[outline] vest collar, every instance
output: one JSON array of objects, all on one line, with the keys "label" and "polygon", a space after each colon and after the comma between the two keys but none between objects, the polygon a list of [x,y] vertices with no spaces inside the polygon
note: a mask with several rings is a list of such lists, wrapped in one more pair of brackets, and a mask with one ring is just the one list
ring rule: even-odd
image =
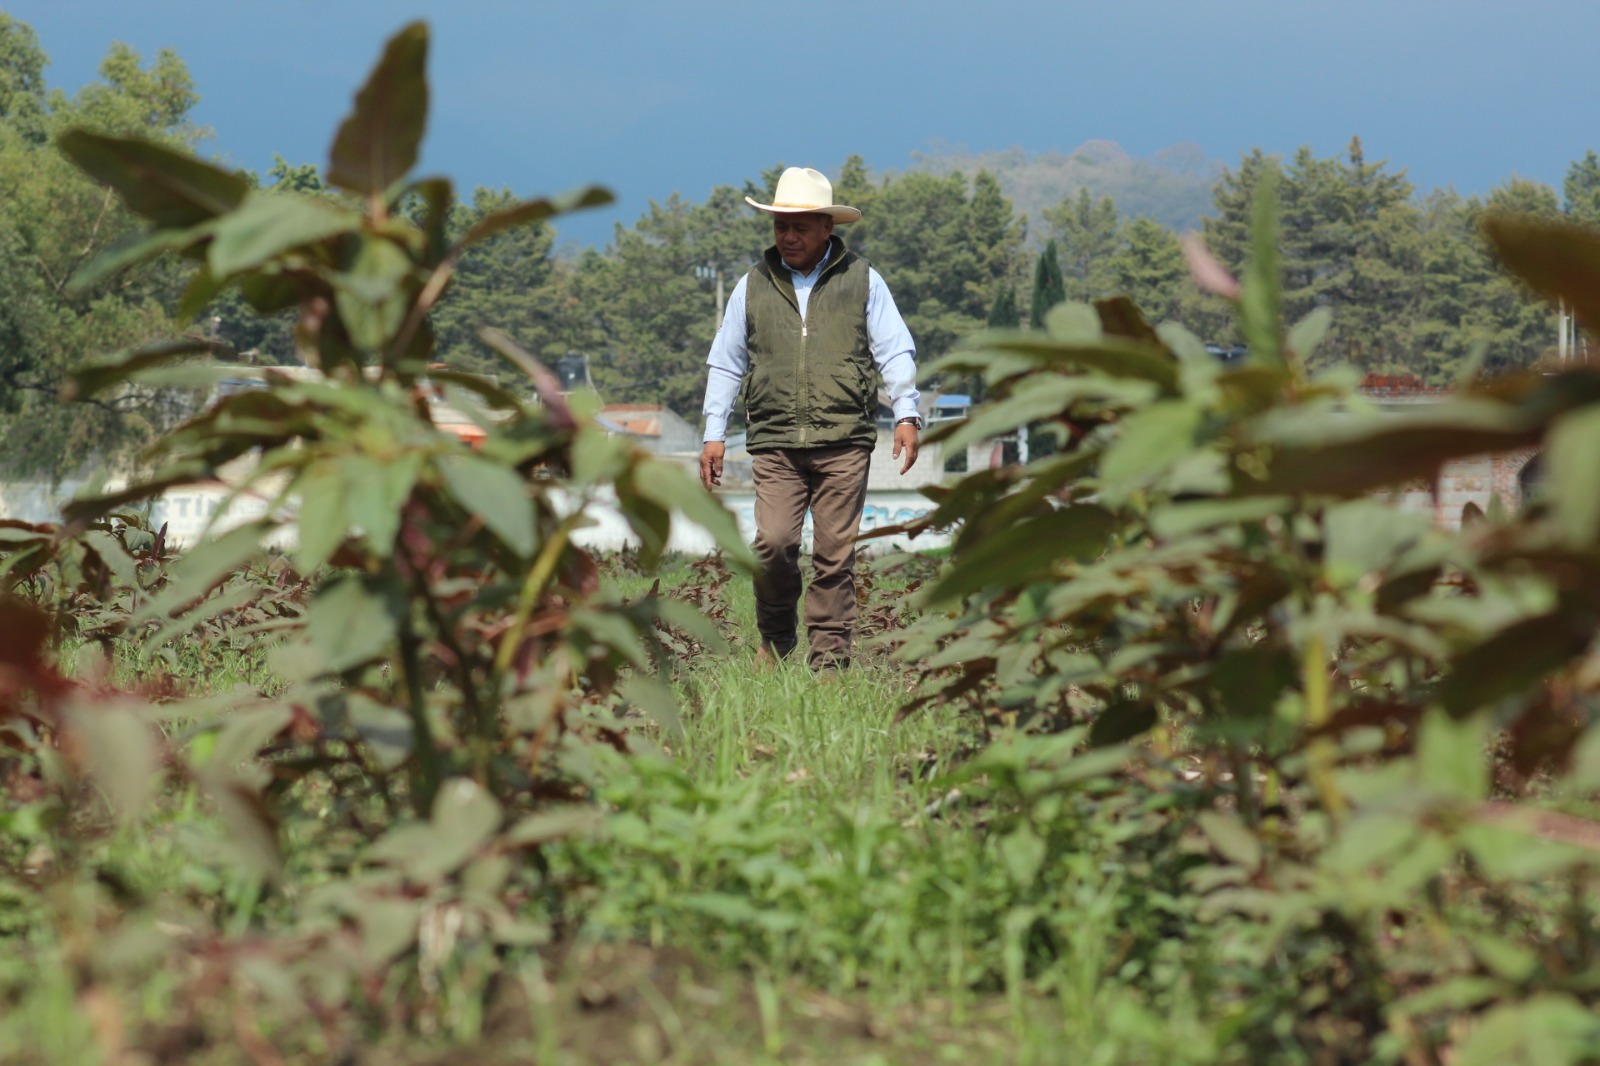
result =
[{"label": "vest collar", "polygon": [[[773,245],[765,250],[763,258],[769,278],[794,301],[793,271],[778,253],[777,246]],[[821,265],[821,271],[817,279],[818,285],[826,277],[842,267],[850,254],[841,236],[835,234],[830,237],[830,242]]]}]

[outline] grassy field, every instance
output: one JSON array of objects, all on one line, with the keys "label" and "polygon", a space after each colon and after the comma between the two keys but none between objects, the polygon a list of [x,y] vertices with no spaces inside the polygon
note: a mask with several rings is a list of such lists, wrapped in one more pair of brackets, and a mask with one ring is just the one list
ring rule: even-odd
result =
[{"label": "grassy field", "polygon": [[[1055,797],[1049,831],[1033,834],[1003,789],[1005,744],[988,749],[999,776],[970,773],[974,724],[931,712],[893,723],[916,676],[868,647],[848,672],[819,679],[797,662],[762,668],[752,657],[749,583],[722,586],[732,644],[725,653],[698,657],[679,672],[682,722],[638,726],[630,755],[587,744],[569,765],[604,815],[597,828],[545,848],[547,895],[528,906],[550,943],[491,965],[465,942],[437,969],[435,1007],[404,1031],[381,1033],[313,1018],[262,982],[250,997],[194,995],[195,979],[224,939],[243,944],[292,928],[308,895],[343,875],[334,857],[352,822],[311,788],[297,793],[283,823],[291,874],[273,891],[230,867],[220,852],[224,831],[191,791],[170,794],[143,819],[101,835],[74,855],[55,853],[48,826],[27,824],[28,805],[6,809],[0,928],[11,945],[0,965],[0,1062],[290,1061],[411,1062],[481,1061],[573,1063],[1206,1062],[1217,1057],[1183,958],[1192,947],[1163,934],[1159,885],[1134,885],[1116,846],[1122,818],[1096,810],[1096,799],[1036,781]],[[621,595],[635,595],[655,579],[626,574],[612,579]],[[902,597],[893,575],[872,592],[880,607]],[[664,590],[691,577],[681,569],[663,580]]]},{"label": "grassy field", "polygon": [[[594,959],[618,960],[600,1011],[620,1014],[612,1038],[631,1025],[633,1046],[622,1062],[1197,1062],[1214,1060],[1213,1034],[1199,1023],[1194,998],[1170,982],[1152,995],[1121,918],[1147,925],[1162,907],[1154,894],[1127,885],[1128,871],[1111,860],[1120,830],[1114,815],[1100,822],[1092,797],[1031,850],[1015,845],[1015,826],[982,776],[958,789],[946,779],[974,753],[975,724],[933,712],[894,722],[917,677],[867,642],[853,670],[819,679],[796,660],[765,668],[752,657],[753,611],[748,583],[736,580],[725,589],[735,646],[729,654],[695,662],[682,678],[685,709],[681,736],[656,733],[660,754],[601,759],[594,772],[597,792],[613,813],[604,834],[559,848],[551,860],[580,915],[569,982],[593,979]],[[899,576],[874,573],[865,616],[903,597]],[[1181,941],[1170,940],[1163,979],[1180,973]],[[1107,978],[1126,954],[1128,983]],[[589,1061],[578,1036],[572,1061]],[[622,580],[625,595],[647,582]]]}]

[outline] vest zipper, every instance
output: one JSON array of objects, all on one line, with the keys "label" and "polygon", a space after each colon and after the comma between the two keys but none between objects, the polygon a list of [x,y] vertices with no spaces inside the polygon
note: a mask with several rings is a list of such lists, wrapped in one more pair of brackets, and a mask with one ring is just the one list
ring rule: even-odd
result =
[{"label": "vest zipper", "polygon": [[802,447],[807,443],[809,406],[809,384],[806,347],[808,328],[805,316],[802,314],[802,330],[799,357],[798,375],[801,392],[800,416],[798,420],[799,443]]}]

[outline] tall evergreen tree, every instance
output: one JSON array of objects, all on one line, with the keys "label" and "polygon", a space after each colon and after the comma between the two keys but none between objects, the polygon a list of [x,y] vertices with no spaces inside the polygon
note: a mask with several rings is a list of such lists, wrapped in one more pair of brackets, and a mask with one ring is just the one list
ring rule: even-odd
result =
[{"label": "tall evergreen tree", "polygon": [[[1334,311],[1334,329],[1312,357],[1319,363],[1350,362],[1377,369],[1402,369],[1421,360],[1415,329],[1422,301],[1418,218],[1405,175],[1386,171],[1386,162],[1368,163],[1359,138],[1353,138],[1343,158],[1320,158],[1302,146],[1285,166],[1257,150],[1243,157],[1239,169],[1225,174],[1216,191],[1217,216],[1204,222],[1208,247],[1232,270],[1241,271],[1250,255],[1249,230],[1252,203],[1264,174],[1275,171],[1280,211],[1280,247],[1285,316],[1294,321],[1320,307]],[[1186,310],[1201,311],[1210,333],[1228,329],[1202,299],[1185,295]]]},{"label": "tall evergreen tree", "polygon": [[1250,255],[1250,237],[1251,211],[1257,187],[1264,172],[1281,174],[1282,166],[1278,157],[1266,155],[1258,148],[1242,156],[1238,169],[1226,169],[1213,191],[1214,213],[1202,220],[1202,233],[1206,246],[1219,261],[1237,276],[1241,272]]},{"label": "tall evergreen tree", "polygon": [[915,171],[883,182],[872,201],[873,219],[869,235],[872,262],[885,279],[916,341],[920,358],[930,359],[945,353],[961,336],[979,329],[988,310],[992,283],[987,276],[989,249],[975,245],[968,182],[963,174],[940,177]]},{"label": "tall evergreen tree", "polygon": [[1564,212],[1574,221],[1591,226],[1600,226],[1600,158],[1591,148],[1581,160],[1574,161],[1569,167],[1563,183]]},{"label": "tall evergreen tree", "polygon": [[1386,161],[1368,163],[1359,138],[1352,138],[1344,163],[1337,168],[1338,183],[1328,204],[1336,234],[1324,253],[1329,261],[1326,284],[1318,304],[1293,309],[1302,315],[1322,303],[1334,308],[1336,333],[1317,353],[1322,361],[1345,361],[1376,370],[1399,370],[1414,366],[1420,359],[1413,332],[1421,307],[1419,227],[1412,186],[1402,173],[1386,172]]},{"label": "tall evergreen tree", "polygon": [[[1491,264],[1487,277],[1472,293],[1475,313],[1470,322],[1476,339],[1486,340],[1491,344],[1486,368],[1490,373],[1534,365],[1557,345],[1557,325],[1555,313],[1494,262],[1480,236],[1477,243]],[[1493,189],[1485,202],[1472,202],[1473,229],[1483,212],[1513,213],[1551,219],[1561,217],[1560,203],[1554,190],[1545,184],[1515,177]]]},{"label": "tall evergreen tree", "polygon": [[[487,325],[502,329],[529,351],[549,361],[566,353],[565,339],[556,321],[561,304],[553,298],[555,267],[552,253],[555,234],[548,224],[538,223],[508,230],[469,248],[458,263],[452,283],[432,315],[439,359],[479,372],[497,373],[502,363],[479,339],[478,331]],[[453,210],[449,228],[456,238],[485,216],[519,200],[509,189],[491,190],[480,187],[474,192],[471,204],[458,204]]]},{"label": "tall evergreen tree", "polygon": [[721,186],[702,204],[695,204],[675,194],[663,202],[652,201],[647,212],[632,227],[616,226],[614,241],[605,254],[586,256],[569,296],[576,335],[565,333],[566,343],[587,352],[597,387],[608,402],[661,402],[689,420],[697,416],[703,395],[706,353],[719,325],[713,291],[697,271],[709,264],[721,264],[730,272],[725,284],[730,292],[738,276],[771,240],[770,219],[746,208],[739,190]]},{"label": "tall evergreen tree", "polygon": [[1002,290],[1010,287],[1008,280],[1020,255],[1023,229],[1010,200],[1003,195],[998,181],[989,170],[980,170],[973,179],[971,198],[968,207],[967,239],[976,255],[974,276],[967,280],[970,299],[967,308],[977,316],[985,306],[992,309]]},{"label": "tall evergreen tree", "polygon": [[1464,200],[1452,191],[1433,192],[1423,203],[1420,241],[1423,300],[1417,329],[1429,378],[1441,384],[1453,379],[1474,347],[1488,346],[1483,370],[1490,375],[1529,366],[1537,362],[1556,342],[1556,316],[1499,267],[1477,227],[1485,211],[1504,211],[1550,218],[1560,217],[1561,209],[1554,190],[1537,182],[1513,179],[1493,189],[1489,197]]},{"label": "tall evergreen tree", "polygon": [[1187,277],[1186,265],[1177,236],[1167,227],[1146,216],[1140,216],[1124,226],[1122,246],[1105,262],[1114,290],[1126,294],[1138,304],[1150,321],[1158,322],[1175,317],[1181,290]]},{"label": "tall evergreen tree", "polygon": [[1285,313],[1294,320],[1314,307],[1335,302],[1331,292],[1349,252],[1351,233],[1350,220],[1345,216],[1346,200],[1345,178],[1338,160],[1319,158],[1303,145],[1278,172],[1275,186],[1279,202],[1281,267],[1283,273]]},{"label": "tall evergreen tree", "polygon": [[987,327],[999,329],[1013,329],[1020,326],[1021,320],[1014,289],[1008,284],[1003,284],[1000,288],[986,320]]},{"label": "tall evergreen tree", "polygon": [[1413,330],[1420,357],[1415,370],[1432,383],[1444,384],[1456,379],[1476,341],[1490,339],[1483,335],[1484,320],[1478,302],[1486,287],[1494,282],[1497,274],[1474,224],[1479,210],[1452,190],[1434,190],[1420,204],[1418,243],[1421,298],[1418,317]]},{"label": "tall evergreen tree", "polygon": [[1115,282],[1109,263],[1121,243],[1121,224],[1115,204],[1110,197],[1093,198],[1086,187],[1082,187],[1075,198],[1068,199],[1045,212],[1046,221],[1051,224],[1054,243],[1057,249],[1066,298],[1078,301],[1088,301],[1108,295]]},{"label": "tall evergreen tree", "polygon": [[834,182],[834,202],[854,206],[863,212],[861,219],[836,231],[843,237],[851,250],[871,260],[874,254],[871,237],[876,215],[874,204],[878,189],[872,182],[868,168],[862,156],[854,154],[845,159],[838,181]]},{"label": "tall evergreen tree", "polygon": [[1043,328],[1045,315],[1052,308],[1066,299],[1066,293],[1055,242],[1050,240],[1037,261],[1030,307],[1030,324],[1034,329]]}]

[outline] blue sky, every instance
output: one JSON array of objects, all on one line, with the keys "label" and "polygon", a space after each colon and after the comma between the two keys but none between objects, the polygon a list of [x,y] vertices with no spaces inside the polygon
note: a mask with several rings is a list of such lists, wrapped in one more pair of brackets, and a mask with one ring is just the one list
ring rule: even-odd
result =
[{"label": "blue sky", "polygon": [[261,171],[277,153],[294,162],[322,162],[331,134],[386,36],[414,16],[431,21],[434,106],[423,169],[532,196],[598,180],[618,192],[617,208],[560,220],[562,238],[596,244],[674,190],[698,200],[718,183],[737,184],[779,161],[834,171],[853,152],[880,170],[905,168],[913,153],[943,141],[973,149],[1069,150],[1089,139],[1115,140],[1137,156],[1189,141],[1230,165],[1252,146],[1287,154],[1302,144],[1329,156],[1360,134],[1370,159],[1387,158],[1424,190],[1448,184],[1465,193],[1482,193],[1514,174],[1558,186],[1569,163],[1600,142],[1591,108],[1600,96],[1600,2],[1578,0],[824,0],[754,3],[749,0],[452,0],[0,0],[0,8],[33,26],[52,62],[47,79],[70,92],[90,80],[111,41],[125,41],[147,56],[171,46],[188,62],[202,99],[194,118],[217,133],[204,150]]}]

